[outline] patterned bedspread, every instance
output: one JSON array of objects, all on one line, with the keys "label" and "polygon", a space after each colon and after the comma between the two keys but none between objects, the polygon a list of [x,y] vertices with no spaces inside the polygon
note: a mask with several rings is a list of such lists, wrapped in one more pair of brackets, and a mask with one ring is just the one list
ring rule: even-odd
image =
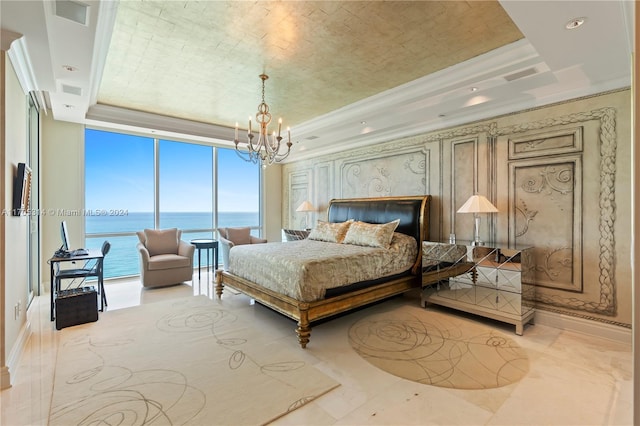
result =
[{"label": "patterned bedspread", "polygon": [[327,289],[398,274],[410,269],[415,262],[418,252],[417,243],[412,237],[395,232],[389,249],[377,248],[310,240],[234,246],[230,251],[229,272],[274,291],[291,297],[299,301],[309,302],[322,299]]}]

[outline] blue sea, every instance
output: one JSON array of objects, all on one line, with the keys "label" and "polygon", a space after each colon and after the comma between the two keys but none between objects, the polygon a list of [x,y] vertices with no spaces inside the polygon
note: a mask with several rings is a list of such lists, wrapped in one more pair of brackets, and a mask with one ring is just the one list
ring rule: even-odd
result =
[{"label": "blue sea", "polygon": [[[136,248],[138,239],[134,232],[154,227],[153,212],[137,212],[114,211],[110,212],[101,212],[101,215],[86,215],[86,233],[85,248],[100,248],[104,240],[109,240],[111,248],[104,261],[104,273],[105,278],[119,277],[139,274],[139,255]],[[182,240],[187,242],[196,238],[215,238],[212,231],[213,225],[212,212],[171,212],[160,214],[159,228],[177,228],[182,230]],[[259,227],[259,212],[218,212],[218,228],[244,226]],[[204,268],[207,262],[206,254],[203,250],[201,261]],[[134,233],[126,236],[98,235],[99,234]],[[194,268],[198,265],[197,250],[194,256]],[[210,264],[214,265],[214,260],[210,255]],[[257,229],[251,232],[258,236]],[[70,240],[74,241],[73,235]]]}]

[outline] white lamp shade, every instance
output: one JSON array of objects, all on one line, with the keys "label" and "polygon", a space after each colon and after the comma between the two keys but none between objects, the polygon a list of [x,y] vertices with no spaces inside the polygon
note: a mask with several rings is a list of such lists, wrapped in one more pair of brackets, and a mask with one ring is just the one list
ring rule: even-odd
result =
[{"label": "white lamp shade", "polygon": [[306,200],[295,210],[298,212],[305,212],[314,211],[314,208],[312,204],[307,200]]},{"label": "white lamp shade", "polygon": [[485,197],[481,195],[473,195],[456,211],[459,213],[493,213],[498,212],[497,208]]}]

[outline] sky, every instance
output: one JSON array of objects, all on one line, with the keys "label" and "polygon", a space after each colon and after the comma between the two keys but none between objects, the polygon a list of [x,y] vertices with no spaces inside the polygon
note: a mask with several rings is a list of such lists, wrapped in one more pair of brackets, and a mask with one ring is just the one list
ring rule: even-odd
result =
[{"label": "sky", "polygon": [[[154,144],[152,138],[87,129],[85,141],[85,208],[89,210],[127,210],[131,212],[152,212],[154,203]],[[161,140],[159,144],[160,196],[160,210],[167,212],[208,212],[212,210],[212,191],[213,150],[211,146]],[[218,212],[254,212],[259,210],[259,166],[245,161],[232,149],[220,148],[218,152]]]}]

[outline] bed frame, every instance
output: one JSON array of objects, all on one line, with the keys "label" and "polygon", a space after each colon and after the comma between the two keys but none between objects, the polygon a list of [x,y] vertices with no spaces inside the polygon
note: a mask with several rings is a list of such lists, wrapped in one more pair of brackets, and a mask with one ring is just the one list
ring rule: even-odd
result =
[{"label": "bed frame", "polygon": [[395,231],[404,233],[415,238],[418,245],[418,254],[414,265],[408,274],[391,278],[387,281],[313,302],[302,302],[290,297],[270,290],[250,281],[220,269],[216,272],[216,295],[221,298],[224,286],[229,286],[254,299],[260,303],[297,321],[296,333],[301,347],[305,348],[310,339],[311,323],[329,317],[400,294],[423,285],[421,266],[422,259],[421,242],[428,239],[430,195],[419,196],[348,199],[335,199],[330,202],[328,210],[328,222],[341,222],[351,219],[380,224],[400,218],[400,223]]}]

